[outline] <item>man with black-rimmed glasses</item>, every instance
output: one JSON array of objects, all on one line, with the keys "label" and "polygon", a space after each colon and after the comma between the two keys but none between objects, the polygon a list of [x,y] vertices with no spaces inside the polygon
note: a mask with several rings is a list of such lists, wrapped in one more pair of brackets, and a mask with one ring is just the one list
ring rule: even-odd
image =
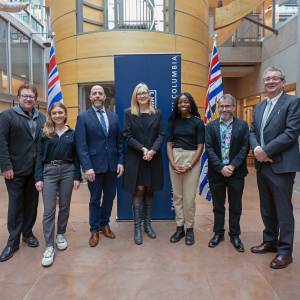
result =
[{"label": "man with black-rimmed glasses", "polygon": [[30,247],[39,247],[39,242],[33,234],[32,229],[36,220],[39,194],[35,187],[34,170],[35,170],[36,152],[39,134],[45,123],[45,116],[38,111],[34,107],[38,94],[36,89],[33,85],[27,84],[23,84],[18,90],[18,96],[19,104],[5,111],[0,114],[0,166],[3,173],[9,196],[9,200],[7,224],[9,235],[7,245],[0,256],[0,262],[10,259],[19,248],[21,232],[22,234],[22,240]]}]

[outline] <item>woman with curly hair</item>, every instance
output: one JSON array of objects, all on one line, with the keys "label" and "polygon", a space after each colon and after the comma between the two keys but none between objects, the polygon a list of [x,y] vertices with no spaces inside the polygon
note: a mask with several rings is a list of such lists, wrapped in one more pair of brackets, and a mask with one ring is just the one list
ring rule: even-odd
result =
[{"label": "woman with curly hair", "polygon": [[[199,114],[197,106],[192,96],[188,93],[181,93],[176,98],[173,105],[173,110],[168,120],[167,151],[169,162],[170,175],[173,189],[173,200],[176,216],[177,229],[170,239],[172,243],[178,242],[182,237],[186,236],[185,241],[186,245],[194,245],[194,235],[193,230],[195,214],[195,202],[196,190],[199,182],[200,174],[200,157],[202,153],[205,139],[205,125]],[[186,225],[186,234],[183,226]]]},{"label": "woman with curly hair", "polygon": [[57,249],[61,251],[67,249],[67,243],[64,235],[69,217],[72,189],[79,189],[81,176],[79,159],[77,153],[75,145],[75,131],[65,124],[67,120],[67,109],[61,102],[55,102],[50,107],[46,117],[46,122],[44,128],[39,137],[36,166],[35,169],[35,185],[38,191],[42,192],[44,205],[43,226],[43,230],[45,238],[46,246],[42,261],[42,266],[47,267],[52,265],[55,252],[54,242],[55,220],[57,191],[59,188],[59,212],[57,220],[57,230],[56,241]]}]

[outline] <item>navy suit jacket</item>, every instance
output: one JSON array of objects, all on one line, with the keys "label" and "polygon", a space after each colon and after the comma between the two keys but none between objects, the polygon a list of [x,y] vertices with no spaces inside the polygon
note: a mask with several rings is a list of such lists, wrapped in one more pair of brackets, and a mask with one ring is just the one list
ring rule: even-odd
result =
[{"label": "navy suit jacket", "polygon": [[[282,96],[278,100],[275,106],[269,116],[263,132],[265,145],[262,149],[273,162],[271,165],[273,172],[278,173],[283,173],[296,172],[300,171],[300,159],[298,138],[300,133],[300,99],[295,96],[289,95],[283,92]],[[250,133],[250,145],[253,151],[258,146],[260,146],[260,129],[263,116],[267,103],[266,99],[257,104],[254,110]],[[262,163],[256,160],[255,165],[257,172],[260,168]]]},{"label": "navy suit jacket", "polygon": [[96,113],[92,106],[91,108],[77,117],[77,121],[75,133],[76,133],[76,146],[78,154],[83,171],[94,169],[94,173],[105,173],[109,169],[114,172],[117,171],[117,165],[120,164],[124,165],[125,161],[124,156],[124,142],[123,135],[119,119],[117,115],[107,110],[106,109],[109,125],[108,137],[106,137],[102,126],[96,114]]}]

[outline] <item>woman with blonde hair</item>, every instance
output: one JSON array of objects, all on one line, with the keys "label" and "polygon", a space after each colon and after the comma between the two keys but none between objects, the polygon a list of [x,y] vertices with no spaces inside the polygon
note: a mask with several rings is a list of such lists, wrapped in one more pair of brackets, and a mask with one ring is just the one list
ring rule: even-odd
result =
[{"label": "woman with blonde hair", "polygon": [[59,188],[59,212],[57,222],[57,230],[56,241],[57,249],[61,251],[67,249],[67,243],[64,235],[69,217],[70,205],[72,189],[78,189],[80,184],[81,175],[80,170],[80,164],[75,145],[75,131],[66,125],[67,119],[67,109],[61,102],[55,102],[50,107],[46,117],[46,121],[44,128],[39,137],[36,166],[35,169],[35,185],[38,191],[42,192],[44,205],[43,226],[43,230],[45,238],[46,246],[41,266],[48,267],[52,265],[55,252],[54,243],[55,219],[57,191]]},{"label": "woman with blonde hair", "polygon": [[143,206],[144,208],[144,228],[149,238],[156,238],[156,235],[151,226],[151,220],[153,204],[153,193],[163,189],[163,169],[161,149],[165,138],[165,130],[161,111],[153,107],[149,90],[146,84],[140,83],[134,89],[131,102],[131,107],[126,110],[123,127],[123,134],[127,145],[127,149],[125,157],[125,170],[123,178],[123,187],[125,191],[133,194],[132,201],[133,214],[135,230],[134,233],[134,242],[139,245],[143,243],[141,225]]}]

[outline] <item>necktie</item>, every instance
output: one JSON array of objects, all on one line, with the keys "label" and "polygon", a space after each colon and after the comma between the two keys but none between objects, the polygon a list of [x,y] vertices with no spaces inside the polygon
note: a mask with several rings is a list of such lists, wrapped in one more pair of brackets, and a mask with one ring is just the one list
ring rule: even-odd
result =
[{"label": "necktie", "polygon": [[265,110],[265,111],[261,125],[260,132],[260,139],[261,147],[263,147],[265,145],[263,135],[264,128],[268,119],[269,114],[272,107],[272,102],[273,101],[269,100],[268,104]]},{"label": "necktie", "polygon": [[100,115],[100,122],[104,130],[106,137],[107,135],[107,128],[105,120],[103,115],[103,111],[102,110],[98,110],[98,111]]}]

